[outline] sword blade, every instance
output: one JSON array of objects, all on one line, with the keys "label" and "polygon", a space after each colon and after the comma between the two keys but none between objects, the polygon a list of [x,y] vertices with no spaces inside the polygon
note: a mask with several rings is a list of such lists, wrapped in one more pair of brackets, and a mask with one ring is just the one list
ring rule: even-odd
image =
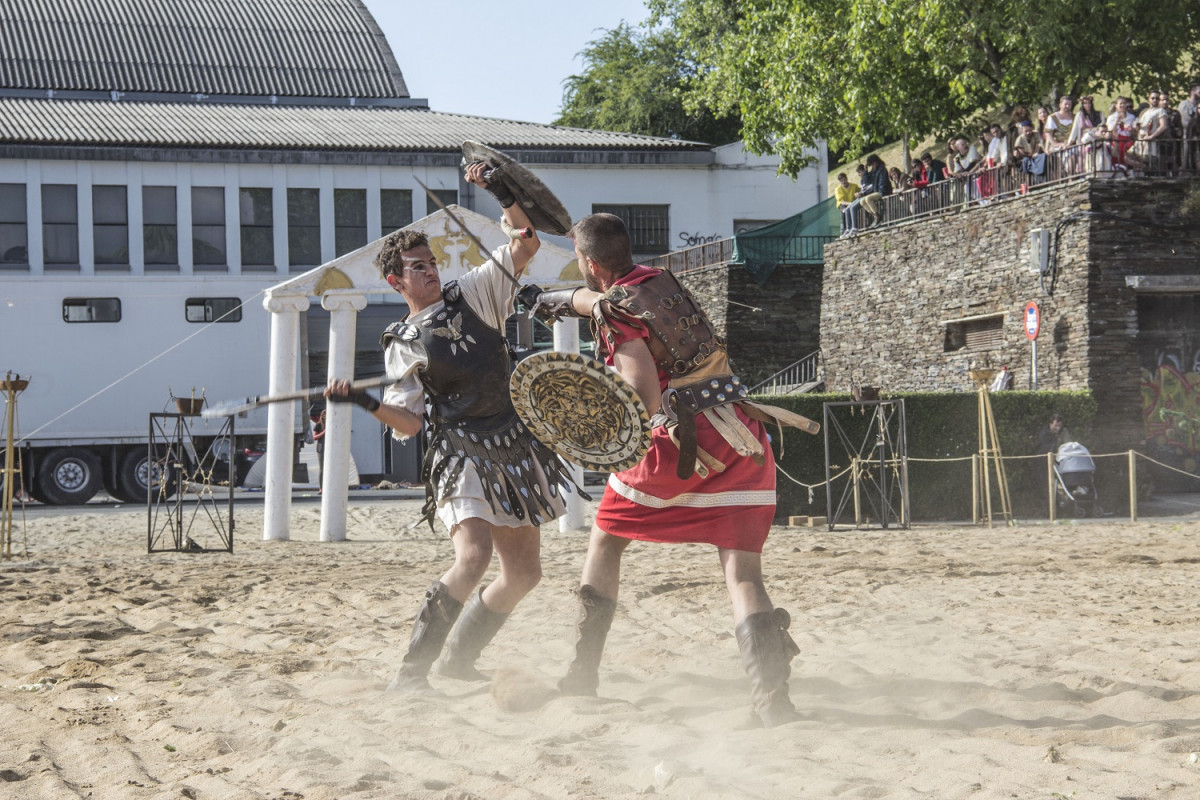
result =
[{"label": "sword blade", "polygon": [[486,254],[489,260],[496,265],[503,275],[509,279],[516,288],[520,289],[521,285],[515,276],[507,270],[504,266],[491,256],[490,251],[456,214],[450,210],[432,190],[418,178],[414,177],[416,181],[439,208],[445,212],[479,249],[481,253]]}]

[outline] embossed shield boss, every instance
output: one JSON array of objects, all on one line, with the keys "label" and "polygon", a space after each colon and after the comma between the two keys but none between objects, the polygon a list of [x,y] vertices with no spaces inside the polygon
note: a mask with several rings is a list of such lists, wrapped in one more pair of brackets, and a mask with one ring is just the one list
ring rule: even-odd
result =
[{"label": "embossed shield boss", "polygon": [[646,407],[631,385],[599,361],[571,353],[543,352],[528,357],[519,363],[510,379],[510,392],[516,411],[535,437],[562,457],[589,470],[615,472],[632,467],[645,455],[650,443],[650,424]]}]

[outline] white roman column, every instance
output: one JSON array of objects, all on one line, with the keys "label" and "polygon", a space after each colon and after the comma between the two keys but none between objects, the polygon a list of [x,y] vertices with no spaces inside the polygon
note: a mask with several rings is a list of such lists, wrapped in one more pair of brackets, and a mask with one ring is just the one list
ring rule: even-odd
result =
[{"label": "white roman column", "polygon": [[[346,537],[346,525],[352,418],[354,413],[364,413],[349,403],[329,403],[326,408],[326,441],[322,466],[321,541],[344,541]],[[357,313],[367,306],[366,296],[356,292],[339,293],[334,291],[324,295],[322,305],[330,314],[328,379],[353,380]]]},{"label": "white roman column", "polygon": [[[292,483],[292,469],[294,452],[295,402],[281,402],[268,405],[268,437],[267,441],[264,507],[264,540],[287,540],[289,536],[289,523]],[[263,302],[264,306],[271,314],[269,394],[274,395],[294,391],[299,357],[299,314],[310,306],[307,296],[286,295],[276,296],[268,293]]]},{"label": "white roman column", "polygon": [[[563,318],[552,325],[554,349],[559,352],[579,353],[579,320],[575,318]],[[560,532],[577,531],[585,528],[583,509],[583,499],[575,492],[565,494],[566,514],[558,519]],[[576,483],[582,487],[583,481],[583,470],[580,466],[564,461]]]}]

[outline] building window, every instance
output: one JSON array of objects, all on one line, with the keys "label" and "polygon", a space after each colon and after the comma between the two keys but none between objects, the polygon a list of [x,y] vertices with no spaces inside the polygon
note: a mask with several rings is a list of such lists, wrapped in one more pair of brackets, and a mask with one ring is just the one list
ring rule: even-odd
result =
[{"label": "building window", "polygon": [[287,198],[289,267],[314,267],[321,264],[320,221],[319,189],[314,188],[288,188]]},{"label": "building window", "polygon": [[44,263],[50,268],[79,267],[78,204],[77,187],[72,185],[46,184],[42,186],[42,206]]},{"label": "building window", "polygon": [[172,186],[143,186],[142,190],[143,210],[143,235],[144,262],[147,268],[178,268],[178,249],[177,206],[176,188]]},{"label": "building window", "polygon": [[636,254],[664,254],[669,252],[668,234],[669,230],[668,205],[605,205],[595,204],[592,213],[609,213],[620,217],[625,223],[630,235],[632,251]]},{"label": "building window", "polygon": [[241,260],[243,267],[268,267],[268,271],[274,269],[274,243],[272,197],[272,190],[268,188],[241,188],[239,194],[240,233],[241,239]]},{"label": "building window", "polygon": [[[457,204],[458,200],[458,192],[454,189],[430,189],[431,193],[445,206]],[[436,202],[428,198],[427,205],[429,213],[433,213],[440,209]]]},{"label": "building window", "polygon": [[94,262],[98,268],[122,267],[127,269],[129,264],[128,213],[127,194],[127,186],[117,186],[93,185],[92,192],[94,254]]},{"label": "building window", "polygon": [[224,187],[192,187],[192,219],[193,261],[195,265],[203,267],[222,266],[227,265],[226,248]]},{"label": "building window", "polygon": [[26,186],[22,184],[0,184],[0,269],[27,269],[29,265],[26,193]]},{"label": "building window", "polygon": [[403,190],[383,189],[380,196],[381,206],[381,221],[382,235],[386,235],[412,223],[412,190]]},{"label": "building window", "polygon": [[335,241],[335,257],[354,251],[367,243],[366,215],[366,191],[361,189],[334,189]]},{"label": "building window", "polygon": [[119,298],[68,298],[63,301],[62,307],[63,321],[70,323],[115,322],[121,321],[121,302]]},{"label": "building window", "polygon": [[185,315],[187,322],[196,323],[227,322],[240,322],[242,318],[242,304],[239,298],[233,297],[215,297],[207,298],[188,298],[185,302]]},{"label": "building window", "polygon": [[1005,314],[995,314],[970,317],[945,322],[944,352],[956,352],[962,350],[990,350],[1004,346],[1003,326]]}]

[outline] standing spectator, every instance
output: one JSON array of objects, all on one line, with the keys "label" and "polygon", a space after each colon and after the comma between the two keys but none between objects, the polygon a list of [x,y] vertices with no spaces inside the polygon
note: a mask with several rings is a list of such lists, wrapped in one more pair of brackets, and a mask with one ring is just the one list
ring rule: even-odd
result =
[{"label": "standing spectator", "polygon": [[974,200],[977,196],[977,192],[972,175],[981,165],[981,159],[975,147],[969,144],[965,138],[959,137],[953,141],[953,153],[950,164],[950,171],[956,182],[956,196],[955,201]]},{"label": "standing spectator", "polygon": [[846,233],[854,227],[847,219],[846,211],[853,202],[861,188],[859,184],[850,182],[846,173],[842,172],[837,175],[838,184],[835,188],[835,199],[837,207],[842,214],[842,233]]},{"label": "standing spectator", "polygon": [[319,493],[323,491],[323,482],[325,471],[324,460],[327,413],[326,409],[322,409],[317,420],[313,426],[312,433],[315,444],[318,466]]},{"label": "standing spectator", "polygon": [[1161,147],[1161,153],[1164,169],[1173,173],[1181,168],[1183,159],[1183,149],[1184,131],[1181,114],[1178,110],[1171,108],[1168,94],[1164,92],[1160,97],[1160,106],[1166,111],[1167,129]]},{"label": "standing spectator", "polygon": [[894,192],[902,192],[913,188],[912,178],[909,174],[901,172],[898,167],[893,167],[888,170],[888,174],[892,184]]},{"label": "standing spectator", "polygon": [[1009,163],[1010,150],[1008,138],[1000,124],[995,123],[990,126],[991,139],[989,145],[987,158],[990,166],[1003,166]]},{"label": "standing spectator", "polygon": [[[1067,148],[1074,117],[1073,111],[1074,101],[1070,95],[1065,95],[1060,98],[1058,110],[1047,118],[1044,131],[1044,149],[1047,154],[1052,154]],[[1059,163],[1063,165],[1060,158]]]},{"label": "standing spectator", "polygon": [[[867,176],[863,185],[863,195],[861,199],[862,206],[868,217],[866,228],[874,227],[879,224],[881,217],[879,206],[880,199],[892,195],[893,189],[886,165],[878,155],[872,154],[866,159]],[[871,192],[866,192],[869,184]]]},{"label": "standing spectator", "polygon": [[1109,138],[1112,143],[1111,156],[1114,167],[1122,171],[1126,170],[1126,156],[1136,136],[1137,124],[1137,118],[1131,113],[1132,99],[1121,95],[1115,102],[1116,110],[1107,118],[1106,125]]},{"label": "standing spectator", "polygon": [[926,183],[932,184],[943,180],[946,176],[947,165],[944,161],[934,158],[931,152],[926,151],[921,157],[921,163],[923,167]]},{"label": "standing spectator", "polygon": [[1010,115],[1010,124],[1007,130],[1008,138],[1010,142],[1014,141],[1019,134],[1022,123],[1031,121],[1029,113],[1026,107],[1022,105],[1015,105]]},{"label": "standing spectator", "polygon": [[1069,145],[1080,144],[1083,140],[1083,135],[1085,131],[1100,124],[1103,120],[1101,113],[1094,108],[1094,98],[1090,95],[1086,95],[1080,98],[1078,112],[1077,110],[1068,140]]},{"label": "standing spectator", "polygon": [[1183,148],[1184,153],[1182,165],[1184,169],[1194,169],[1200,165],[1197,150],[1197,141],[1200,137],[1200,125],[1197,121],[1200,104],[1200,82],[1190,87],[1188,95],[1179,105],[1177,109],[1180,115],[1184,141]]},{"label": "standing spectator", "polygon": [[1044,142],[1047,122],[1051,113],[1048,108],[1041,106],[1036,111],[1036,117],[1037,121],[1036,128],[1040,139]]},{"label": "standing spectator", "polygon": [[1160,140],[1167,135],[1169,124],[1167,118],[1167,110],[1159,103],[1163,92],[1151,92],[1150,103],[1137,119],[1137,141],[1130,150],[1126,160],[1131,160],[1130,156],[1134,154],[1142,169],[1154,170],[1160,167]]},{"label": "standing spectator", "polygon": [[855,234],[859,228],[857,224],[858,210],[866,194],[870,192],[869,180],[867,170],[863,163],[856,166],[859,190],[854,194],[854,199],[843,211],[844,230],[842,234],[842,238]]}]

